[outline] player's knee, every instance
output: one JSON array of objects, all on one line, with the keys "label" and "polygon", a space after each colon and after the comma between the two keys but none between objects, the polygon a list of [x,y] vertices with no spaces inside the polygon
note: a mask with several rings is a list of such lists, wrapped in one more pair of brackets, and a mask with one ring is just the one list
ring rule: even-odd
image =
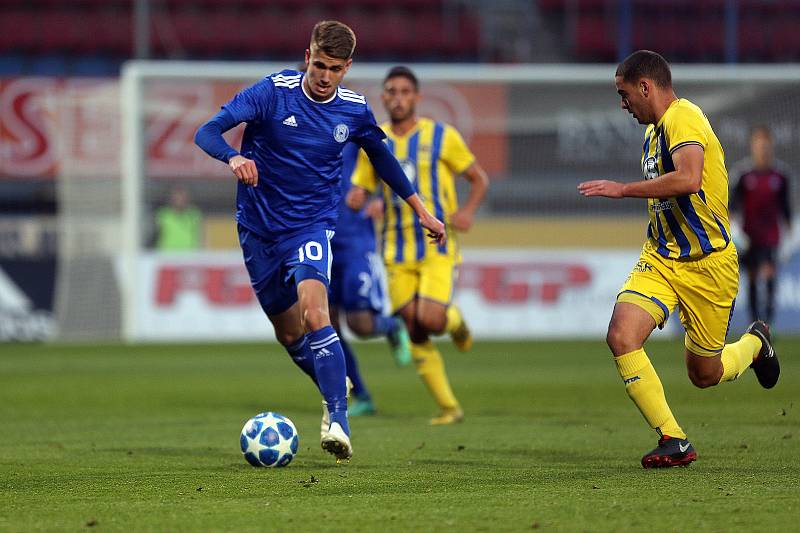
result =
[{"label": "player's knee", "polygon": [[365,337],[370,336],[373,332],[373,326],[371,316],[364,316],[361,314],[348,314],[347,319],[347,323],[350,330],[356,335],[360,337]]},{"label": "player's knee", "polygon": [[446,313],[430,313],[417,317],[417,322],[421,328],[430,333],[438,334],[444,332],[446,325]]},{"label": "player's knee", "polygon": [[717,385],[720,381],[721,376],[719,372],[715,372],[711,370],[702,368],[688,368],[688,374],[689,378],[693,385],[702,389],[711,387]]},{"label": "player's knee", "polygon": [[302,329],[292,330],[280,330],[280,331],[276,328],[275,332],[277,341],[282,345],[286,347],[290,346],[294,344],[304,335],[304,331]]},{"label": "player's knee", "polygon": [[640,348],[641,346],[625,328],[621,327],[616,324],[612,323],[609,327],[606,338],[607,345],[615,356],[619,356],[631,352]]},{"label": "player's knee", "polygon": [[303,311],[303,323],[304,327],[307,332],[316,331],[330,325],[330,318],[327,310],[321,307],[311,306]]}]

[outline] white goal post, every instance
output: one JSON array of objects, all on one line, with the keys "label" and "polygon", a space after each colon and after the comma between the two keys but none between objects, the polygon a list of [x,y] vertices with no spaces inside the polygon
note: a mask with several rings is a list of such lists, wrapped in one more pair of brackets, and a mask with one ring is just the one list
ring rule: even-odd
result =
[{"label": "white goal post", "polygon": [[[616,125],[629,118],[618,111],[619,102],[613,87],[614,65],[527,65],[411,64],[422,83],[422,91],[438,84],[460,84],[479,94],[482,87],[493,87],[484,100],[489,110],[494,95],[502,92],[506,100],[503,113],[488,110],[485,116],[472,103],[471,128],[505,136],[504,147],[509,153],[506,175],[521,176],[540,172],[548,176],[537,187],[538,195],[562,186],[548,177],[559,175],[559,164],[576,165],[571,175],[596,167],[609,172],[624,168],[630,178],[635,168],[636,155],[627,148],[626,161],[602,161],[578,148],[567,162],[559,150],[569,149],[568,142],[587,143],[609,131],[609,138],[616,139],[621,135]],[[150,115],[159,112],[165,104],[147,94],[150,83],[191,83],[206,80],[234,83],[243,87],[270,73],[293,67],[286,63],[146,61],[127,62],[122,69],[120,97],[122,202],[120,255],[121,259],[122,338],[129,341],[138,339],[140,331],[136,310],[142,295],[137,265],[145,245],[145,192],[147,180],[146,124]],[[770,120],[785,131],[786,141],[785,152],[793,155],[800,139],[800,100],[792,100],[784,105],[780,100],[796,93],[800,76],[800,66],[779,64],[754,66],[676,65],[672,71],[678,93],[696,101],[711,115],[723,116],[727,121],[721,136],[737,135],[739,145],[743,137],[732,130],[757,122]],[[357,89],[367,86],[378,88],[391,64],[355,64],[345,78],[345,83]],[[512,200],[525,185],[523,179],[506,181],[498,190],[508,189]],[[553,134],[538,148],[536,135],[545,130]],[[215,109],[203,109],[203,116],[191,117],[198,124],[210,117]],[[754,106],[764,105],[764,94],[771,98],[769,109],[762,113]],[[377,115],[379,103],[372,94],[368,95]],[[608,119],[614,112],[620,113],[618,118]],[[786,121],[793,121],[796,126],[786,126]]]}]

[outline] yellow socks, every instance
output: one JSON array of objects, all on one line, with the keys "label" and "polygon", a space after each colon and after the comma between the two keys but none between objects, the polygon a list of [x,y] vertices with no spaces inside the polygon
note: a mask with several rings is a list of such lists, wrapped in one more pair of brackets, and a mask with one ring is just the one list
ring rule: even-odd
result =
[{"label": "yellow socks", "polygon": [[419,375],[441,409],[453,409],[459,406],[450,386],[449,381],[445,372],[444,363],[440,352],[430,340],[421,344],[411,343],[411,349],[412,357]]},{"label": "yellow socks", "polygon": [[662,384],[644,350],[640,349],[614,358],[619,374],[623,378],[628,394],[652,428],[656,429],[663,435],[668,435],[676,438],[685,439],[686,435],[676,421],[666,401]]},{"label": "yellow socks", "polygon": [[451,304],[447,309],[446,313],[447,321],[445,328],[445,332],[452,333],[457,330],[461,326],[463,322],[463,318],[461,312],[455,304]]},{"label": "yellow socks", "polygon": [[762,345],[760,339],[753,334],[745,333],[738,342],[725,345],[721,355],[721,360],[723,367],[723,373],[721,377],[720,382],[735,380],[749,367],[760,350]]}]

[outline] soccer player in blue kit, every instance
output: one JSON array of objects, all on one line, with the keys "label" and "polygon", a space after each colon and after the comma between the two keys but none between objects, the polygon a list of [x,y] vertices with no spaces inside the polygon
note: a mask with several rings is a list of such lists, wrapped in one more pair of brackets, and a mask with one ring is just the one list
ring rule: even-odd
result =
[{"label": "soccer player in blue kit", "polygon": [[[374,223],[367,209],[355,212],[342,201],[334,237],[331,242],[333,257],[331,272],[329,299],[332,324],[339,334],[347,368],[347,375],[352,384],[349,412],[350,416],[375,414],[375,407],[360,373],[355,353],[341,334],[341,323],[346,322],[350,330],[360,338],[385,336],[390,344],[395,362],[400,366],[411,364],[411,353],[409,336],[401,318],[383,313],[387,304],[382,259],[376,252],[377,247]],[[343,151],[342,182],[342,198],[346,197],[351,185],[350,178],[358,159],[359,145],[349,142]]]},{"label": "soccer player in blue kit", "polygon": [[[277,338],[296,364],[315,381],[327,405],[328,429],[321,432],[321,447],[341,461],[353,456],[347,414],[346,367],[340,341],[330,322],[328,303],[331,258],[330,241],[334,234],[341,194],[342,149],[349,140],[364,149],[386,183],[413,208],[434,243],[446,241],[445,226],[427,210],[383,141],[384,136],[363,96],[339,86],[351,63],[356,40],[351,28],[337,21],[321,21],[315,25],[305,54],[306,74],[289,69],[269,76],[240,92],[198,130],[194,140],[205,152],[228,165],[238,179],[236,220],[244,259],[258,301],[274,327]],[[246,125],[240,152],[229,146],[221,135],[243,121]]]}]

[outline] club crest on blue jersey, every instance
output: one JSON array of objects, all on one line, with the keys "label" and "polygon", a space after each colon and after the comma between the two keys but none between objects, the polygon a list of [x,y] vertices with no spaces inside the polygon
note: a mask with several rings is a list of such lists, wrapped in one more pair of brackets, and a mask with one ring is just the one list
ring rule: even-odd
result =
[{"label": "club crest on blue jersey", "polygon": [[335,127],[334,132],[334,137],[336,141],[340,143],[344,143],[348,139],[349,135],[349,129],[347,125],[342,122]]}]

